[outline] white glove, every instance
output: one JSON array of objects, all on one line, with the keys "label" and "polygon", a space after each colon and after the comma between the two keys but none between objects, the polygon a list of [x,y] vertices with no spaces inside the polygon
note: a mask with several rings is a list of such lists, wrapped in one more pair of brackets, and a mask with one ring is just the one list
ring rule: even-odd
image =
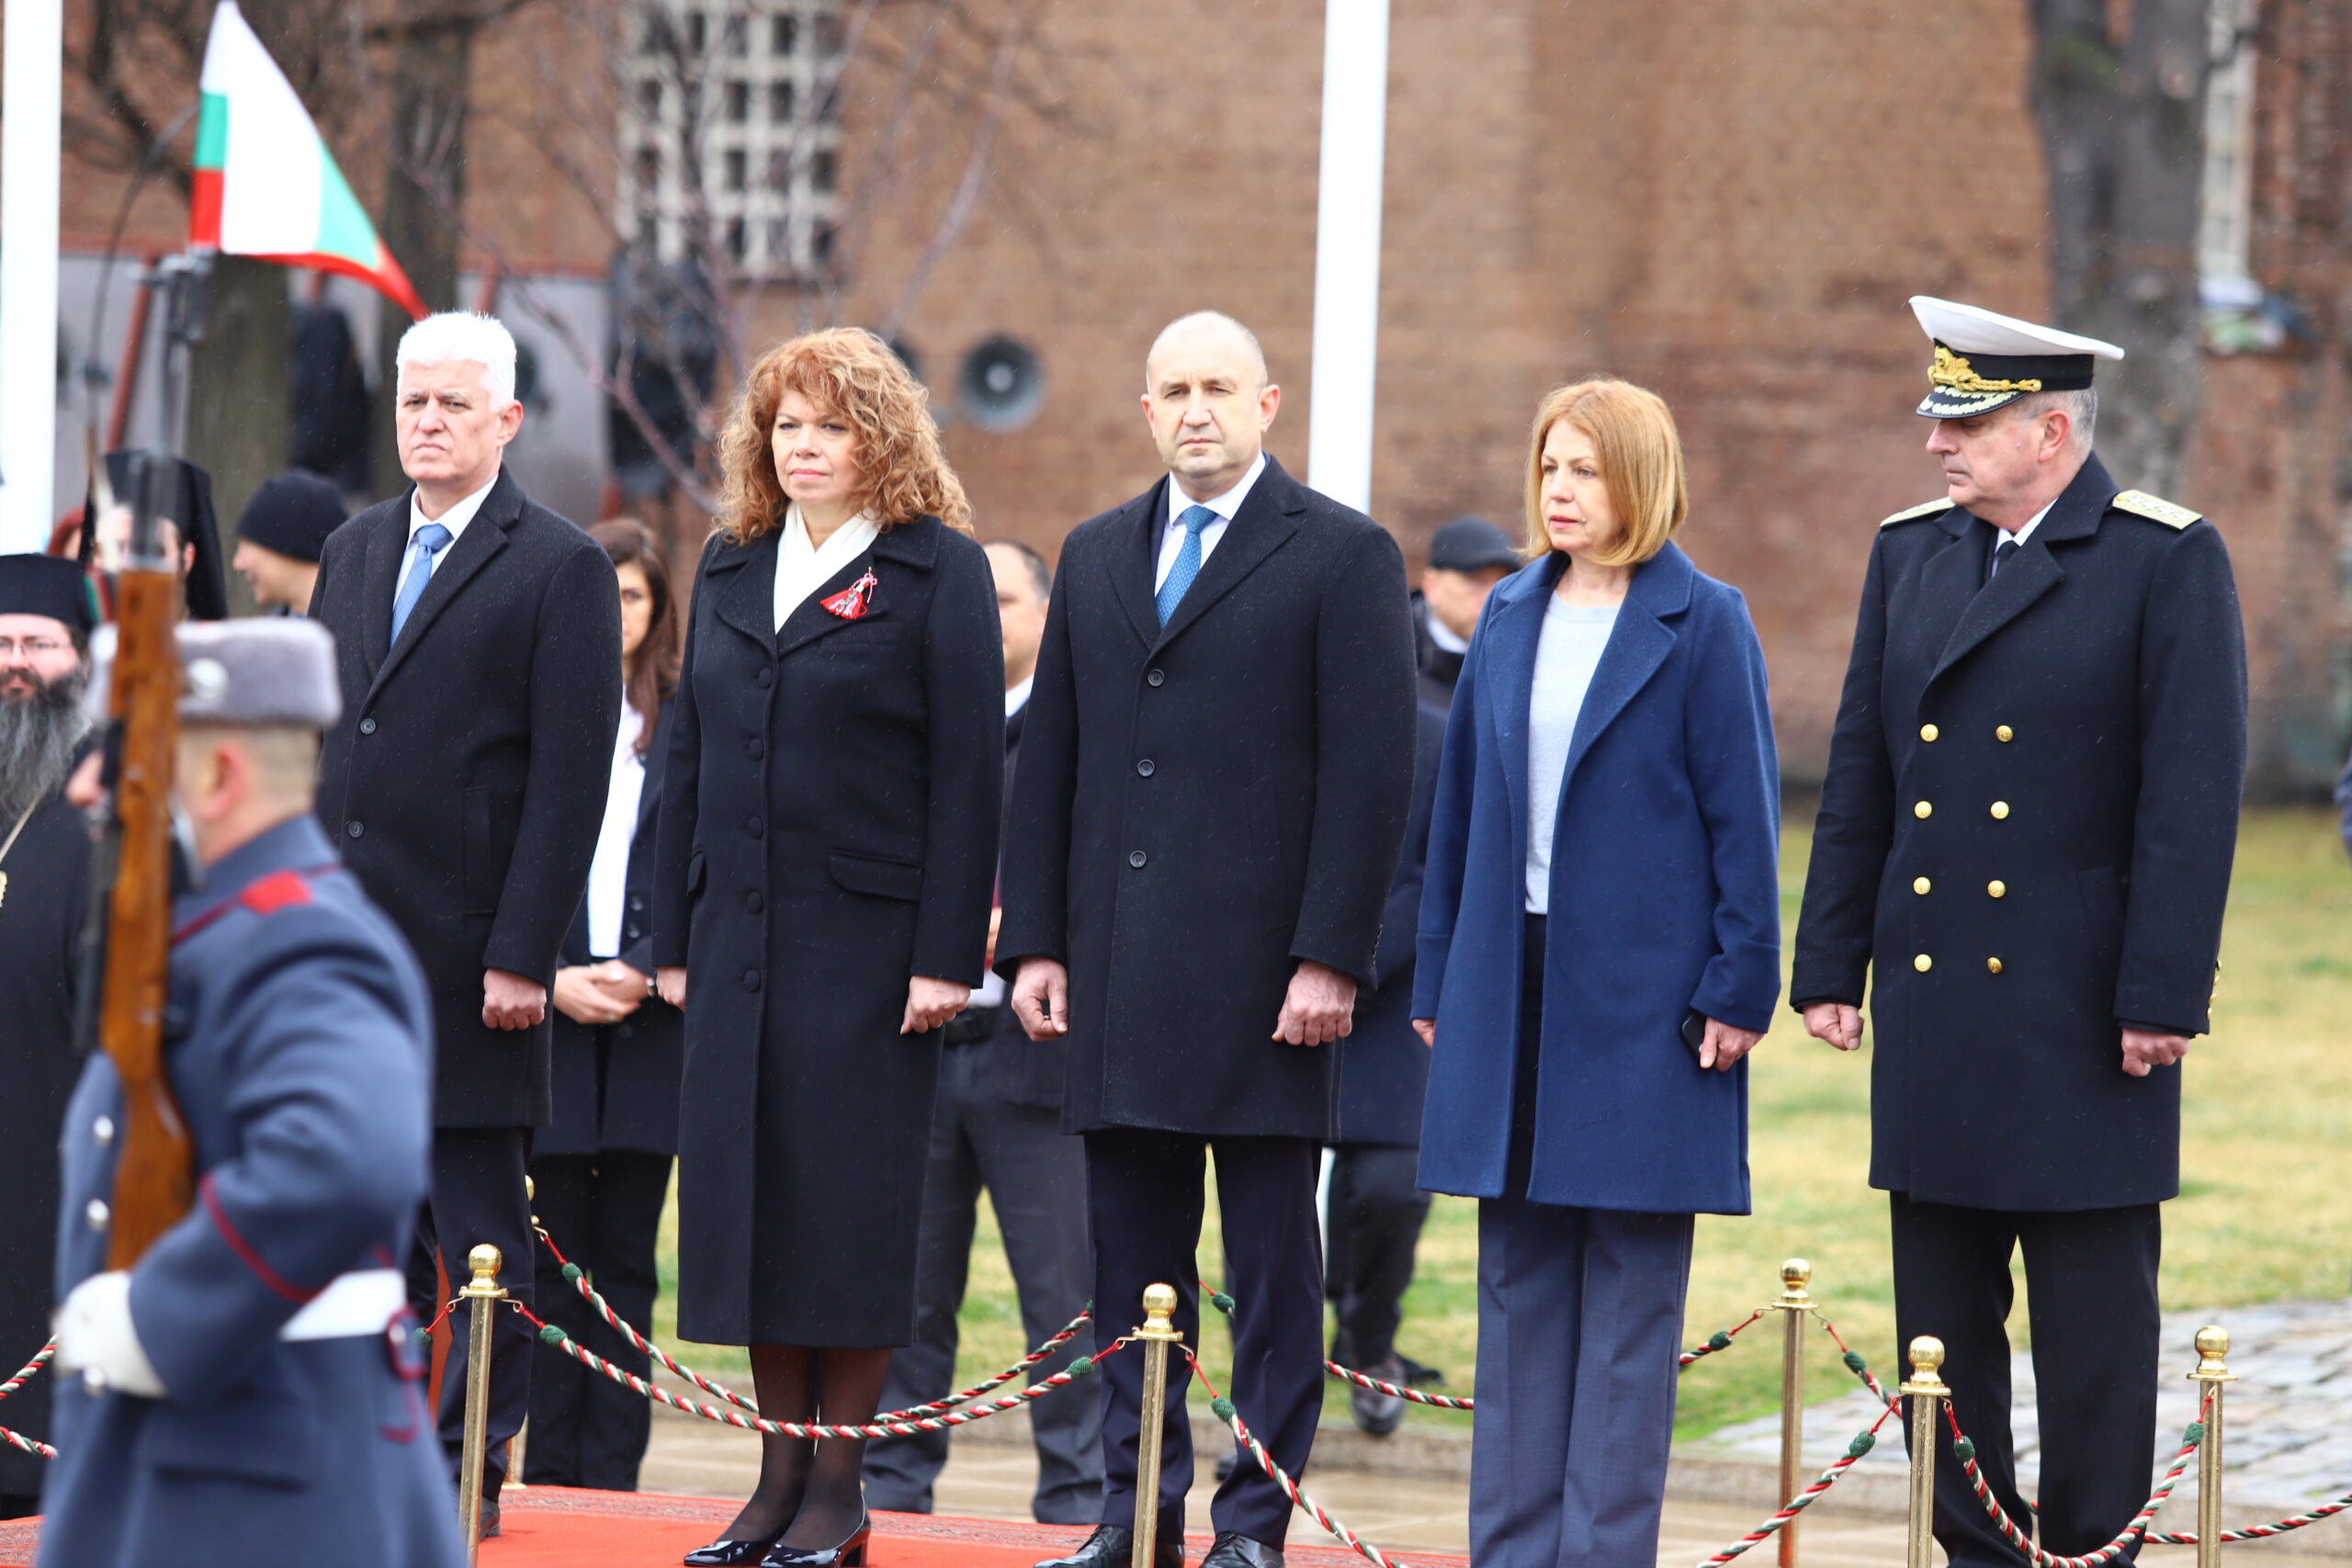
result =
[{"label": "white glove", "polygon": [[57,1316],[57,1363],[62,1370],[82,1371],[86,1388],[95,1395],[111,1391],[153,1399],[166,1397],[165,1389],[139,1340],[129,1301],[131,1280],[128,1271],[108,1271],[85,1280],[69,1293]]}]

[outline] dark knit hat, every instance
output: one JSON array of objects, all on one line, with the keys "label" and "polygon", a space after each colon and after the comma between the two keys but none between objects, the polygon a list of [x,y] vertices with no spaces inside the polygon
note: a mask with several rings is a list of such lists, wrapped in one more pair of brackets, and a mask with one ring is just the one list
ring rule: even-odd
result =
[{"label": "dark knit hat", "polygon": [[338,491],[331,481],[314,473],[298,468],[282,472],[261,483],[238,519],[237,529],[241,538],[290,558],[313,563],[319,561],[326,538],[348,515]]}]

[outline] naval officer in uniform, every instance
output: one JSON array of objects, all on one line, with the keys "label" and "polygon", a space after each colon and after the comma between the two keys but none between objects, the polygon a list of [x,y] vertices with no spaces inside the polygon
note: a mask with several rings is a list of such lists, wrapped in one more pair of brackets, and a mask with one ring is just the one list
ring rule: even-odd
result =
[{"label": "naval officer in uniform", "polygon": [[331,637],[312,622],[287,619],[184,625],[178,634],[185,681],[174,790],[201,885],[175,902],[164,1044],[170,1088],[194,1146],[196,1203],[125,1272],[105,1269],[123,1097],[110,1060],[92,1057],[66,1113],[56,1270],[60,1300],[56,1435],[40,1562],[62,1568],[258,1563],[305,1552],[367,1568],[450,1568],[464,1562],[453,1498],[421,1392],[424,1369],[399,1269],[426,1185],[430,1138],[431,1008],[421,972],[395,930],[343,868],[311,810],[319,736],[340,708]]},{"label": "naval officer in uniform", "polygon": [[[1874,974],[1871,1185],[1889,1191],[1898,1337],[1940,1337],[1957,1417],[2011,1518],[2030,1518],[2015,1483],[2008,1416],[2010,1255],[2023,1251],[2041,1407],[2040,1541],[2056,1554],[2085,1553],[2110,1540],[2143,1503],[2152,1470],[2157,1380],[2159,1204],[2177,1193],[2181,1061],[2207,1026],[2245,762],[2245,668],[2241,619],[2222,535],[2191,509],[2119,486],[2092,450],[2095,362],[2123,356],[2117,346],[1924,296],[1912,304],[1933,346],[1925,415],[1946,495],[1885,520],[1874,541],[1833,739],[1796,941],[1791,995],[1811,1033],[1845,1051],[1860,1044],[1866,976]],[[1956,1568],[2011,1568],[2016,1562],[1948,1451],[1938,1465],[1935,1533]]]}]

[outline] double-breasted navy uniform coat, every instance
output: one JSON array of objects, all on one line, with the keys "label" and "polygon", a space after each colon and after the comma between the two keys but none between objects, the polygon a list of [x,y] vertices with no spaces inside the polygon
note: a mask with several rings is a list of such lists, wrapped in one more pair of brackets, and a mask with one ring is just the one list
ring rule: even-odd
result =
[{"label": "double-breasted navy uniform coat", "polygon": [[[324,1338],[281,1338],[295,1315],[342,1275],[396,1269],[426,1187],[431,1084],[431,1010],[423,975],[392,924],[368,902],[307,815],[271,829],[215,863],[199,890],[177,902],[165,1030],[169,1083],[196,1148],[197,1203],[132,1269],[129,1305],[141,1343],[168,1393],[163,1400],[88,1392],[77,1378],[57,1382],[57,1458],[47,1481],[41,1562],[71,1568],[254,1564],[303,1551],[362,1568],[443,1568],[464,1562],[453,1498],[423,1393],[424,1361],[404,1308],[366,1332]],[[122,1097],[112,1062],[100,1055],[88,1063],[66,1116],[56,1270],[58,1299],[104,1269]]]},{"label": "double-breasted navy uniform coat", "polygon": [[2207,1030],[2245,761],[2245,663],[2238,605],[2222,536],[2193,512],[2119,488],[2093,456],[2012,559],[1984,581],[1993,529],[1961,508],[1937,502],[1889,519],[1876,536],[1839,708],[1795,946],[1792,999],[1860,1004],[1870,975],[1873,1033],[1871,1185],[1926,1202],[2007,1211],[2092,1210],[2162,1201],[2178,1191],[2179,1066],[2131,1077],[2120,1069],[2120,1027],[2128,1024],[2192,1036]]},{"label": "double-breasted navy uniform coat", "polygon": [[[653,931],[657,964],[688,969],[679,1191],[679,1334],[694,1341],[892,1348],[911,1340],[922,1187],[938,1072],[939,1033],[899,1034],[911,976],[977,985],[982,976],[995,877],[1003,739],[1002,659],[992,571],[980,547],[934,518],[896,525],[775,626],[775,531],[742,545],[714,539],[697,579],[662,790]],[[844,619],[823,605],[870,571],[876,580],[863,615]]]}]

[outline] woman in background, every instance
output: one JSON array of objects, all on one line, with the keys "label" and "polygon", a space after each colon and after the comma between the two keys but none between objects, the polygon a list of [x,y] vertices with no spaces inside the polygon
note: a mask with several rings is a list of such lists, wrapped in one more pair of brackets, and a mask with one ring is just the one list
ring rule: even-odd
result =
[{"label": "woman in background", "polygon": [[[657,823],[680,657],[679,617],[662,553],[642,524],[620,518],[589,530],[615,564],[621,605],[624,700],[604,818],[582,910],[565,942],[552,989],[552,1123],[536,1134],[529,1169],[535,1187],[534,1213],[568,1259],[581,1267],[625,1321],[650,1325],[658,1288],[655,1244],[677,1143],[684,1016],[649,992],[654,972],[651,906]],[[565,1359],[548,1358],[533,1371],[526,1480],[531,1483],[632,1492],[650,1435],[650,1407],[644,1399]],[[616,1364],[650,1376],[650,1359],[589,1309],[544,1247],[536,1259],[539,1309],[575,1339]]]},{"label": "woman in background", "polygon": [[1428,850],[1413,1009],[1415,1026],[1433,1047],[1421,1145],[1421,1186],[1480,1199],[1477,1397],[1470,1507],[1472,1558],[1483,1568],[1655,1568],[1695,1213],[1749,1212],[1744,1057],[1768,1027],[1778,994],[1777,770],[1761,651],[1739,592],[1701,573],[1673,543],[1689,506],[1673,416],[1654,393],[1605,378],[1562,388],[1544,400],[1533,425],[1525,483],[1530,564],[1496,588],[1476,629],[1451,712]]}]

